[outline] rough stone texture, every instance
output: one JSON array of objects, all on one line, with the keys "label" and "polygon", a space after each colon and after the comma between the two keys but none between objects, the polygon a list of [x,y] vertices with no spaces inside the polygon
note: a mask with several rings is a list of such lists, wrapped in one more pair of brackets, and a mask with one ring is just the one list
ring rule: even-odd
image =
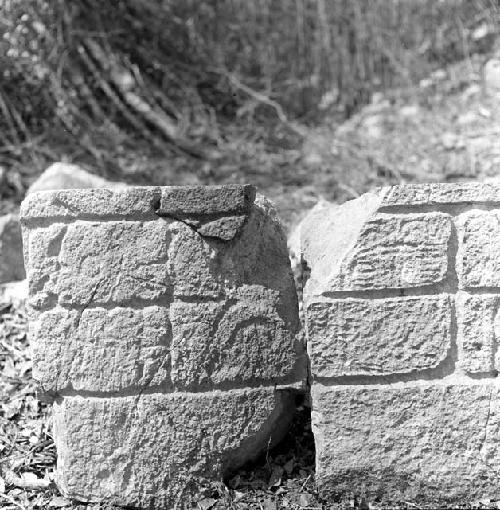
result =
[{"label": "rough stone texture", "polygon": [[391,506],[399,502],[433,504],[434,508],[457,502],[465,506],[480,498],[496,498],[499,483],[497,474],[500,467],[498,452],[498,435],[500,431],[500,389],[490,382],[472,385],[446,384],[399,387],[330,387],[314,386],[312,397],[314,406],[312,416],[316,445],[317,481],[324,493],[335,492],[351,493],[357,488],[364,491],[368,500],[378,497]]},{"label": "rough stone texture", "polygon": [[109,181],[86,171],[76,165],[58,162],[51,165],[35,180],[28,190],[28,193],[32,193],[46,190],[69,189],[76,189],[125,187],[125,184]]},{"label": "rough stone texture", "polygon": [[140,222],[131,221],[79,222],[68,224],[58,223],[30,231],[28,235],[30,303],[35,309],[42,309],[54,302],[67,306],[82,306],[102,304],[124,305],[147,301],[163,300],[168,301],[172,299],[172,290],[167,263],[170,234],[168,222],[162,219]]},{"label": "rough stone texture", "polygon": [[500,306],[500,295],[471,295],[464,292],[458,292],[456,300],[458,330],[457,337],[460,354],[460,368],[469,373],[484,373],[491,372],[499,368],[498,338],[500,337],[500,317],[498,313]]},{"label": "rough stone texture", "polygon": [[255,199],[255,190],[254,186],[227,185],[210,187],[200,186],[163,188],[159,205],[157,211],[157,215],[173,217],[186,223],[203,236],[216,238],[225,241],[230,241],[239,233],[246,220]]},{"label": "rough stone texture", "polygon": [[236,214],[241,213],[248,213],[255,199],[255,188],[250,185],[225,185],[223,186],[193,186],[167,187],[162,189],[161,200],[158,211],[159,215],[186,217],[192,216],[199,217],[201,215],[220,215],[226,213]]},{"label": "rough stone texture", "polygon": [[399,185],[384,189],[382,206],[430,206],[446,204],[452,205],[461,204],[479,204],[487,202],[500,204],[500,183],[491,183],[466,182],[468,183],[444,184],[413,184]]},{"label": "rough stone texture", "polygon": [[33,347],[34,377],[40,384],[44,391],[56,393],[70,387],[77,390],[112,392],[134,388],[148,388],[162,386],[166,389],[171,388],[170,373],[170,359],[171,329],[167,307],[148,306],[141,309],[125,308],[117,307],[110,310],[98,307],[81,310],[58,308],[41,313],[38,320],[30,325],[32,337],[38,339]]},{"label": "rough stone texture", "polygon": [[[331,217],[329,210],[333,208],[337,208],[339,204],[334,204],[320,199],[305,215],[298,224],[293,227],[290,232],[287,241],[289,256],[299,299],[299,307],[302,307],[302,292],[308,273],[307,267],[304,267],[302,257],[302,245],[301,241],[303,237],[302,232],[307,232],[308,229],[315,228],[319,225],[323,225],[323,218],[327,215]],[[310,242],[320,242],[325,238],[319,233],[315,239]]]},{"label": "rough stone texture", "polygon": [[25,273],[23,259],[23,255],[21,231],[18,218],[15,215],[9,214],[4,216],[0,216],[0,284],[3,283],[21,280],[25,278]]},{"label": "rough stone texture", "polygon": [[385,502],[436,505],[440,502],[465,504],[489,496],[494,497],[500,490],[500,479],[496,475],[500,446],[497,441],[500,403],[497,374],[500,365],[498,344],[500,293],[500,188],[499,184],[462,183],[397,186],[374,191],[336,208],[325,209],[324,216],[302,234],[302,253],[311,273],[304,292],[308,346],[311,362],[313,416],[317,461],[316,478],[323,493],[351,493],[356,487],[365,488],[370,497],[381,496]]},{"label": "rough stone texture", "polygon": [[447,248],[451,230],[451,221],[448,215],[440,213],[431,213],[427,214],[410,214],[402,216],[383,214],[376,215],[366,221],[354,247],[345,254],[335,275],[330,278],[328,283],[331,291],[389,288],[405,288],[433,284],[441,281],[447,273]]},{"label": "rough stone texture", "polygon": [[30,330],[34,354],[34,374],[44,397],[55,402],[55,439],[58,446],[58,479],[64,494],[77,499],[156,508],[172,507],[189,480],[201,475],[218,480],[229,470],[256,455],[272,440],[280,439],[293,413],[293,391],[301,386],[306,374],[305,352],[299,337],[298,305],[282,228],[271,205],[250,186],[209,187],[135,188],[124,190],[86,190],[43,192],[30,195],[21,207],[29,286]]},{"label": "rough stone texture", "polygon": [[448,270],[447,251],[452,229],[451,218],[448,214],[437,212],[421,214],[395,214],[375,213],[382,202],[382,194],[367,194],[339,208],[333,208],[318,225],[303,233],[303,248],[305,259],[311,269],[310,293],[313,288],[316,293],[392,288],[405,288],[436,284],[443,280]]},{"label": "rough stone texture", "polygon": [[316,377],[331,377],[365,375],[386,375],[424,370],[438,367],[447,357],[451,344],[451,310],[449,296],[432,296],[378,299],[374,300],[350,298],[311,303],[306,310],[309,336],[314,342],[311,352],[311,368]]},{"label": "rough stone texture", "polygon": [[474,210],[460,215],[457,220],[459,244],[457,258],[457,269],[460,287],[464,289],[479,287],[500,287],[500,211],[480,211]]},{"label": "rough stone texture", "polygon": [[25,225],[40,224],[44,221],[51,225],[57,218],[66,221],[77,219],[86,220],[96,218],[100,220],[117,217],[121,220],[132,219],[157,219],[155,212],[160,200],[161,188],[151,187],[138,187],[121,190],[99,189],[50,191],[28,195],[21,205],[21,216]]},{"label": "rough stone texture", "polygon": [[230,472],[244,461],[254,458],[264,448],[274,443],[288,426],[294,406],[293,393],[286,391],[276,391],[272,388],[263,388],[210,393],[185,394],[177,393],[107,398],[67,398],[54,406],[54,432],[58,456],[57,482],[63,494],[79,500],[98,502],[102,501],[142,508],[192,508],[185,504],[193,483],[221,478],[221,473]]},{"label": "rough stone texture", "polygon": [[[172,378],[176,385],[190,389],[205,386],[218,386],[222,385],[243,386],[253,385],[261,381],[273,382],[278,376],[289,382],[305,377],[304,367],[300,356],[302,347],[277,312],[278,293],[249,288],[246,292],[240,293],[240,299],[231,298],[223,302],[193,303],[174,303],[171,308],[171,317],[174,333],[172,349]],[[284,349],[284,345],[293,347]]]}]

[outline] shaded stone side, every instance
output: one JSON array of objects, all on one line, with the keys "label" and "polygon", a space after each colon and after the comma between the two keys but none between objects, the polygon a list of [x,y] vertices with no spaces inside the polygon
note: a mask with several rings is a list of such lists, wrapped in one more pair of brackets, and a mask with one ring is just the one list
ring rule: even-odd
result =
[{"label": "shaded stone side", "polygon": [[12,214],[0,216],[0,284],[8,282],[21,280],[25,278],[25,272],[22,255],[23,253],[21,231],[18,218]]},{"label": "shaded stone side", "polygon": [[249,212],[254,202],[256,196],[256,192],[254,186],[248,185],[224,185],[222,186],[193,186],[167,187],[161,188],[161,198],[157,213],[162,216],[173,216],[188,217],[192,216],[200,218],[200,216],[218,215],[230,213],[236,215]]},{"label": "shaded stone side", "polygon": [[368,499],[382,498],[386,505],[407,502],[441,505],[457,502],[466,505],[481,498],[495,498],[499,487],[497,472],[500,467],[498,452],[498,435],[500,427],[500,396],[498,388],[487,382],[479,385],[443,385],[412,387],[325,387],[314,384],[312,394],[314,406],[312,416],[316,447],[316,480],[323,495],[335,493],[350,493],[354,490],[363,490]]},{"label": "shaded stone side", "polygon": [[173,393],[111,398],[94,398],[70,397],[54,405],[54,433],[58,455],[58,485],[64,495],[82,501],[98,502],[152,509],[184,508],[195,483],[200,484],[205,480],[220,480],[236,466],[259,455],[262,450],[279,441],[289,424],[294,408],[293,392],[264,388],[249,390],[194,394]]}]

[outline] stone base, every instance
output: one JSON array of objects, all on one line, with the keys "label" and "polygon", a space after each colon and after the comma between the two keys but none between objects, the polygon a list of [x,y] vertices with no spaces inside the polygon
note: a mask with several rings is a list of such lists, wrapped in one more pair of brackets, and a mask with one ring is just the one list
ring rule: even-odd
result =
[{"label": "stone base", "polygon": [[378,498],[392,504],[408,501],[423,504],[464,504],[484,498],[497,498],[500,491],[500,457],[498,453],[500,418],[500,388],[491,384],[432,384],[415,382],[413,386],[390,385],[377,387],[356,386],[332,387],[315,384],[313,388],[313,429],[316,445],[316,477],[321,493],[327,497],[355,492],[366,496],[369,501]]},{"label": "stone base", "polygon": [[183,508],[188,504],[190,493],[205,480],[219,480],[250,459],[254,459],[268,447],[280,441],[288,429],[294,411],[295,395],[293,390],[275,390],[271,387],[223,392],[152,394],[117,397],[93,397],[69,396],[54,404],[54,434],[58,454],[57,483],[65,497],[87,502],[103,502],[118,505],[152,509]]}]

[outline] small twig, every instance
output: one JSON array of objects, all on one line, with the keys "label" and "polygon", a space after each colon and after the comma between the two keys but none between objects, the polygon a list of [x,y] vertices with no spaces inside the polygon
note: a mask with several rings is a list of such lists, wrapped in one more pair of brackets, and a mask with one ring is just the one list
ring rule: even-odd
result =
[{"label": "small twig", "polygon": [[163,145],[147,128],[137,117],[130,112],[112,88],[102,77],[97,67],[87,53],[84,47],[80,46],[78,50],[83,62],[92,74],[102,90],[117,109],[131,125],[137,129],[145,139],[152,139],[154,145],[161,148]]},{"label": "small twig", "polygon": [[2,112],[5,120],[12,134],[13,139],[15,145],[20,145],[21,141],[16,128],[10,111],[0,91],[0,109]]},{"label": "small twig", "polygon": [[270,436],[267,444],[266,453],[266,463],[269,467],[270,464],[269,459],[270,448],[271,446],[272,436]]},{"label": "small twig", "polygon": [[26,510],[26,508],[24,506],[17,502],[11,497],[6,494],[0,493],[0,497],[1,497],[8,501],[13,505],[21,509],[22,510]]},{"label": "small twig", "polygon": [[[184,152],[194,157],[202,159],[213,159],[214,155],[200,147],[196,144],[180,136],[177,125],[163,110],[154,108],[136,92],[136,82],[132,75],[110,56],[105,54],[98,44],[91,40],[86,40],[85,45],[92,57],[100,64],[102,68],[108,71],[109,77],[125,102],[130,108],[158,130],[167,140]],[[123,76],[130,76],[132,83],[125,82],[120,78]],[[110,88],[108,84],[106,94]]]},{"label": "small twig", "polygon": [[306,136],[306,130],[295,123],[289,120],[282,107],[280,104],[262,93],[254,90],[241,82],[234,74],[223,71],[218,71],[227,77],[233,86],[241,90],[254,99],[263,104],[266,104],[274,109],[279,120],[296,133],[303,137]]},{"label": "small twig", "polygon": [[301,491],[303,491],[304,490],[306,485],[309,481],[311,477],[311,474],[309,475],[308,476],[304,482],[301,487]]},{"label": "small twig", "polygon": [[338,182],[337,185],[338,188],[349,193],[353,198],[358,198],[360,195],[355,189],[347,185],[340,182]]},{"label": "small twig", "polygon": [[5,477],[5,481],[9,484],[19,488],[31,490],[42,490],[46,489],[50,486],[51,482],[47,480],[43,479],[37,479],[36,481],[32,481],[19,477],[12,472],[8,470]]}]

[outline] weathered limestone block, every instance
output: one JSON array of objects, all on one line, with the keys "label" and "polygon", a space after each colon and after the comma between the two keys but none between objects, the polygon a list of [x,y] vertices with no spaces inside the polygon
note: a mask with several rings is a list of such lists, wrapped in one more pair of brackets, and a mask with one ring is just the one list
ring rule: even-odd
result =
[{"label": "weathered limestone block", "polygon": [[405,501],[432,505],[436,508],[459,502],[465,506],[480,498],[495,498],[498,493],[498,470],[500,466],[498,451],[498,435],[500,431],[500,395],[498,386],[484,381],[480,384],[422,384],[418,386],[342,386],[326,387],[315,384],[312,390],[313,407],[312,418],[316,444],[317,480],[325,495],[332,492],[349,494],[362,489],[368,499],[381,498],[389,506]]},{"label": "weathered limestone block", "polygon": [[129,219],[140,220],[157,219],[156,210],[159,206],[161,194],[161,188],[153,187],[132,187],[121,190],[101,189],[85,189],[50,191],[37,192],[34,198],[29,197],[21,204],[21,214],[24,225],[31,226],[49,225],[55,223],[58,218],[63,222],[67,222],[78,219],[83,220],[89,220],[93,219],[106,220],[118,219],[122,221]]},{"label": "weathered limestone block", "polygon": [[500,480],[495,476],[500,450],[497,440],[499,398],[497,376],[500,364],[498,343],[500,295],[500,192],[499,184],[464,183],[408,185],[381,189],[335,208],[330,208],[302,236],[303,257],[311,272],[304,291],[304,304],[311,368],[313,417],[317,459],[317,480],[323,493],[338,493],[364,487],[371,496],[380,496],[392,504],[407,502],[430,504],[441,502],[466,504],[483,497],[493,496],[500,491]]},{"label": "weathered limestone block", "polygon": [[308,335],[312,339],[311,360],[311,368],[316,377],[333,377],[363,375],[387,375],[436,368],[447,358],[451,343],[451,310],[449,297],[445,295],[431,297],[413,297],[378,299],[373,300],[350,298],[311,303],[307,309]]},{"label": "weathered limestone block", "polygon": [[217,480],[240,464],[252,458],[283,435],[293,414],[294,392],[301,387],[306,375],[305,353],[298,336],[298,306],[283,231],[271,205],[250,186],[106,189],[45,192],[30,195],[22,205],[23,234],[29,286],[30,333],[34,354],[34,375],[45,398],[55,401],[55,440],[58,446],[58,480],[65,495],[86,501],[105,501],[117,504],[162,508],[187,501],[187,491],[200,476]]},{"label": "weathered limestone block", "polygon": [[23,251],[22,246],[21,230],[18,218],[12,214],[0,216],[0,284],[3,283],[21,280],[25,278],[25,272],[22,255]]}]

